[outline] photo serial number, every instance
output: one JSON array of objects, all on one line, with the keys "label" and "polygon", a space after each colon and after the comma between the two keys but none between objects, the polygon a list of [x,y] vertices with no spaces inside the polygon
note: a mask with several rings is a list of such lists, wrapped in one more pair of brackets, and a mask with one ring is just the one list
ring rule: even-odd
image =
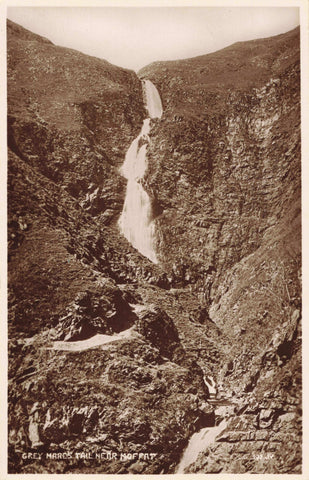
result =
[{"label": "photo serial number", "polygon": [[257,454],[253,454],[253,458],[256,460],[269,460],[274,459],[274,454],[270,453],[261,453]]}]

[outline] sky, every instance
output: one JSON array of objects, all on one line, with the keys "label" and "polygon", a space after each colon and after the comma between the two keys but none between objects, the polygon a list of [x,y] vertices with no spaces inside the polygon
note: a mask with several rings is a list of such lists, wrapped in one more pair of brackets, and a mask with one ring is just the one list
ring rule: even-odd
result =
[{"label": "sky", "polygon": [[76,49],[86,54],[102,58],[116,65],[138,71],[142,67],[154,61],[182,59],[213,52],[236,42],[271,36],[286,32],[299,25],[299,9],[292,7],[260,7],[93,7],[9,7],[7,11],[8,18],[30,30],[47,38],[57,45]]}]

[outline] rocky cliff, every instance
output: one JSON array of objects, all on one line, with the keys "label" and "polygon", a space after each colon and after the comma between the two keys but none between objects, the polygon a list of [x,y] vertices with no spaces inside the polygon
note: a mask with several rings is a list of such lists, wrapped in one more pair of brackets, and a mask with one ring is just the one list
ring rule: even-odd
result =
[{"label": "rocky cliff", "polygon": [[[158,243],[162,263],[173,273],[181,285],[193,283],[196,293],[208,307],[209,316],[231,340],[231,366],[221,373],[221,381],[231,389],[234,397],[249,391],[262,398],[270,418],[266,428],[287,429],[290,447],[300,428],[293,430],[289,420],[297,418],[300,399],[300,370],[295,358],[300,361],[300,236],[300,131],[299,28],[288,33],[271,38],[236,44],[215,53],[187,60],[171,62],[158,62],[142,69],[140,75],[152,80],[160,91],[164,107],[164,117],[154,127],[147,184],[157,207]],[[261,465],[252,460],[252,452],[257,446],[247,441],[256,439],[256,416],[241,417],[236,429],[247,432],[225,437],[216,449],[216,466],[207,458],[193,471],[225,471],[228,460],[231,473],[249,470],[260,471]],[[283,454],[277,433],[262,430],[262,438],[268,440],[259,446],[258,450],[275,452],[265,468],[271,472],[294,468],[300,453],[298,446],[294,456]],[[282,400],[292,392],[294,396],[290,407]],[[289,419],[287,425],[282,426],[276,416]]]},{"label": "rocky cliff", "polygon": [[[300,197],[299,30],[268,39],[236,44],[213,54],[175,62],[158,62],[142,69],[138,76],[152,80],[161,94],[164,112],[162,118],[153,120],[148,151],[149,165],[144,185],[152,199],[156,223],[158,267],[143,257],[118,234],[117,222],[123,203],[126,183],[118,171],[126,151],[140,129],[145,114],[140,78],[133,72],[56,45],[8,21],[8,40],[9,348],[9,472],[14,473],[173,473],[191,433],[228,417],[227,427],[210,449],[202,453],[189,470],[200,473],[233,472],[299,473],[301,466]],[[222,398],[228,398],[230,406],[216,408],[209,400],[209,392],[202,377],[213,375]]]}]

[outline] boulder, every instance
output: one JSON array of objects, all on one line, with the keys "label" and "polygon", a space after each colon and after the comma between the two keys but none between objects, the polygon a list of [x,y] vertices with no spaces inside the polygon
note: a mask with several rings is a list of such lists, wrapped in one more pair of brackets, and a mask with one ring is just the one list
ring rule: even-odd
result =
[{"label": "boulder", "polygon": [[136,330],[142,335],[165,356],[171,357],[175,348],[179,346],[180,342],[177,330],[171,318],[167,314],[166,312],[155,306],[152,310],[149,309],[142,311],[136,323]]},{"label": "boulder", "polygon": [[55,338],[60,340],[73,341],[86,339],[98,333],[105,334],[110,334],[114,332],[119,332],[128,328],[133,324],[136,317],[129,304],[125,299],[125,295],[111,280],[105,279],[101,281],[101,296],[96,292],[89,290],[79,293],[67,309],[67,314],[59,320],[59,324],[56,328],[56,333]]}]

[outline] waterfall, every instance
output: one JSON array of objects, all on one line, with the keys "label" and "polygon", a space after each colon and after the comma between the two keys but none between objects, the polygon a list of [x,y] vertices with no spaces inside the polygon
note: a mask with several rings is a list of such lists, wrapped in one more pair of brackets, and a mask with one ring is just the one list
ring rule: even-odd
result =
[{"label": "waterfall", "polygon": [[162,115],[162,103],[158,92],[155,86],[148,79],[143,82],[143,90],[149,117],[143,121],[143,125],[141,131],[131,144],[126,154],[124,163],[120,170],[123,176],[128,180],[127,184],[126,195],[123,210],[118,223],[121,232],[134,247],[143,255],[148,258],[154,263],[158,263],[157,257],[154,249],[155,227],[152,215],[152,211],[150,199],[143,187],[142,182],[147,166],[147,147],[149,142],[150,118],[160,118]]},{"label": "waterfall", "polygon": [[220,424],[214,427],[206,427],[195,433],[191,437],[187,447],[184,452],[175,473],[178,474],[183,474],[185,469],[189,467],[193,463],[197,460],[199,453],[204,451],[214,442],[216,438],[225,428],[227,424],[226,420],[222,420]]},{"label": "waterfall", "polygon": [[[206,451],[208,447],[212,445],[216,440],[216,437],[227,427],[226,414],[218,425],[210,427],[206,427],[194,433],[189,440],[188,444],[183,453],[180,462],[175,470],[175,474],[183,474],[186,469],[196,461],[200,453]],[[216,400],[217,394],[217,387],[213,378],[204,374],[203,379],[209,390],[210,396],[209,403],[213,404],[219,400]]]},{"label": "waterfall", "polygon": [[158,92],[155,86],[151,81],[147,80],[143,81],[144,86],[144,90],[146,98],[146,107],[148,111],[150,119],[151,118],[159,118],[161,117],[163,112],[161,100]]},{"label": "waterfall", "polygon": [[212,398],[216,397],[217,389],[216,391],[216,386],[215,382],[213,378],[204,374],[203,378],[204,382],[207,387],[209,391],[210,398]]}]

